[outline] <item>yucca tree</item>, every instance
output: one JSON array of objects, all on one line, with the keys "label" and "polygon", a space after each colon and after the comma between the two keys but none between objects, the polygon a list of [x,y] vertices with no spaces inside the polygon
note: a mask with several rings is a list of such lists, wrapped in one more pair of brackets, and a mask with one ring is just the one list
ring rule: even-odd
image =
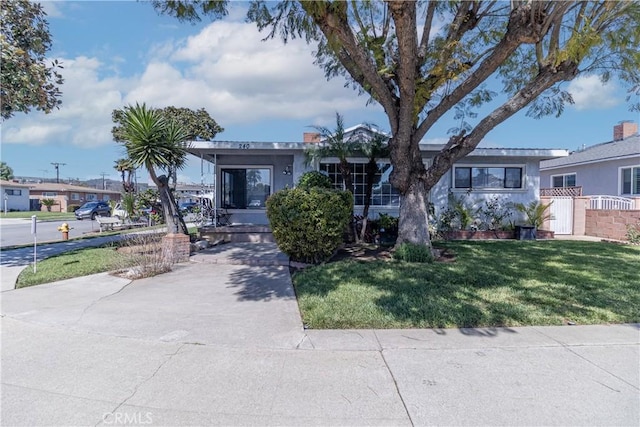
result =
[{"label": "yucca tree", "polygon": [[[169,233],[178,233],[180,225],[184,234],[189,234],[169,186],[171,168],[180,169],[186,164],[188,134],[181,126],[162,117],[159,111],[149,108],[145,104],[125,107],[124,134],[124,140],[123,144],[126,149],[128,157],[134,167],[144,166],[157,187]],[[158,175],[157,169],[168,173]]]},{"label": "yucca tree", "polygon": [[130,159],[124,158],[120,158],[115,161],[114,169],[118,171],[121,175],[123,190],[126,193],[132,193],[136,191],[132,182],[132,176],[135,169]]},{"label": "yucca tree", "polygon": [[381,134],[373,131],[373,125],[368,125],[369,129],[372,130],[372,138],[360,143],[360,151],[367,157],[368,161],[365,168],[366,176],[366,182],[364,202],[363,213],[363,220],[360,239],[364,241],[368,220],[368,216],[371,203],[371,198],[376,174],[379,172],[378,159],[389,157],[388,138]]}]

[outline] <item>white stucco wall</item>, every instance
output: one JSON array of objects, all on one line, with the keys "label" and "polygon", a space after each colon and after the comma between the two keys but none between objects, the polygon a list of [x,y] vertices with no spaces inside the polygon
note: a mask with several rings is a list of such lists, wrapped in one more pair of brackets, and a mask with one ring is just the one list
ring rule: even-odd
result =
[{"label": "white stucco wall", "polygon": [[[7,210],[22,211],[29,211],[29,189],[25,187],[21,187],[2,184],[0,187],[0,197],[2,197],[1,208],[3,212],[5,208],[5,199],[6,201],[6,206]],[[18,190],[22,193],[19,195],[7,195],[5,190]]]}]

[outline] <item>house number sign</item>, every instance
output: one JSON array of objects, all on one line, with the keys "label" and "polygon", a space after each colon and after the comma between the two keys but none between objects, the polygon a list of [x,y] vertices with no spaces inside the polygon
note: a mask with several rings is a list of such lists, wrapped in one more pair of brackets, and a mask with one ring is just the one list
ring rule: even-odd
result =
[{"label": "house number sign", "polygon": [[248,149],[250,148],[250,144],[248,143],[240,143],[239,145],[238,143],[238,148],[241,149]]}]

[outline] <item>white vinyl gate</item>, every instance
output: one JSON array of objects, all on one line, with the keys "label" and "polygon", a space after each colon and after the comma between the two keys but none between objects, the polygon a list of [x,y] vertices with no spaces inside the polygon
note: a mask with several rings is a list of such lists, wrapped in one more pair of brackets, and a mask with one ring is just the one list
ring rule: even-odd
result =
[{"label": "white vinyl gate", "polygon": [[550,226],[551,230],[560,235],[571,235],[573,232],[573,211],[574,201],[572,197],[553,197],[551,205],[549,209],[551,215]]}]

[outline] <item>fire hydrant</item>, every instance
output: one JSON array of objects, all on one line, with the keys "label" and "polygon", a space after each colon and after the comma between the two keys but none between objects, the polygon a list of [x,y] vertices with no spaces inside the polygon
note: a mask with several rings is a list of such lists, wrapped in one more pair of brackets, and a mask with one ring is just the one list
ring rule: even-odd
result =
[{"label": "fire hydrant", "polygon": [[68,240],[69,236],[69,232],[70,228],[68,224],[69,223],[63,223],[61,226],[57,227],[57,230],[62,232],[62,239],[64,240]]}]

